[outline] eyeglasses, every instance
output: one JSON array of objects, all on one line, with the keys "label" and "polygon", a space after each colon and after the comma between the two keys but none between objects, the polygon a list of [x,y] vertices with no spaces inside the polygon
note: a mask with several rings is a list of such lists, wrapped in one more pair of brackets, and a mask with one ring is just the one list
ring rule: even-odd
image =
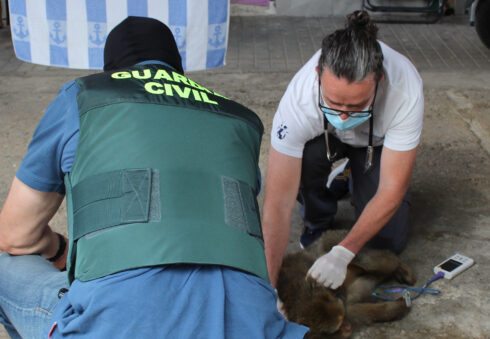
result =
[{"label": "eyeglasses", "polygon": [[321,111],[326,114],[338,116],[345,114],[353,118],[358,118],[367,117],[373,114],[373,109],[376,97],[377,92],[378,84],[376,83],[374,98],[372,103],[369,108],[370,109],[359,111],[348,111],[336,109],[331,108],[323,104],[322,103],[323,97],[321,89],[321,83],[319,80],[318,93],[319,100],[318,105]]},{"label": "eyeglasses", "polygon": [[330,147],[329,143],[328,128],[328,121],[326,117],[326,114],[335,115],[338,116],[342,114],[347,114],[349,117],[358,118],[370,116],[370,123],[369,130],[368,145],[366,151],[366,157],[364,167],[364,174],[369,173],[373,168],[373,156],[374,152],[373,143],[373,128],[374,120],[373,109],[377,93],[378,85],[378,81],[376,84],[374,97],[369,109],[364,111],[347,111],[335,109],[326,106],[321,103],[321,101],[323,98],[321,91],[321,84],[319,80],[319,88],[318,92],[319,96],[319,100],[318,104],[320,109],[324,114],[323,116],[325,133],[325,140],[328,160],[332,162],[332,161],[336,160],[337,153],[332,153]]}]

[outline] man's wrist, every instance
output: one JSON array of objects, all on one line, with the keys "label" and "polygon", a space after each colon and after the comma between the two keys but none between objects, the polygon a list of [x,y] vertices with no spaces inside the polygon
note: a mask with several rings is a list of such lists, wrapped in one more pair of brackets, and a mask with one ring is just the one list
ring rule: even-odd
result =
[{"label": "man's wrist", "polygon": [[354,253],[345,247],[340,245],[339,245],[332,247],[332,254],[333,254],[337,257],[342,260],[347,264],[349,264],[355,256],[355,253]]},{"label": "man's wrist", "polygon": [[338,246],[342,246],[344,248],[348,250],[352,253],[357,254],[363,246],[363,245],[349,237],[348,235],[347,237],[342,240],[338,245]]},{"label": "man's wrist", "polygon": [[58,236],[58,249],[54,256],[46,259],[50,261],[50,262],[54,262],[61,258],[65,252],[67,244],[65,239],[64,236],[58,233],[55,234]]}]

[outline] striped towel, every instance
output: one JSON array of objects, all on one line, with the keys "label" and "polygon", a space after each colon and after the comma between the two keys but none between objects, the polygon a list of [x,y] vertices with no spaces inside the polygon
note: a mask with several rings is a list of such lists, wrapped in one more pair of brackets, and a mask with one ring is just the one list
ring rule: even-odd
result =
[{"label": "striped towel", "polygon": [[180,52],[185,71],[200,70],[224,66],[228,39],[229,13],[229,0],[10,0],[10,19],[13,44],[17,58],[27,62],[46,65],[82,69],[103,69],[103,50],[107,33],[127,16],[138,16],[155,18],[163,22],[172,30]]}]

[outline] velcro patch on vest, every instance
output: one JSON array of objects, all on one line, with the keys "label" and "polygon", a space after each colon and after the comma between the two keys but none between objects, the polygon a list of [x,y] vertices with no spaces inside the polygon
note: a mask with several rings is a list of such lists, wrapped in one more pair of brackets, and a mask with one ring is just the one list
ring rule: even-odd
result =
[{"label": "velcro patch on vest", "polygon": [[145,169],[129,169],[119,170],[103,173],[87,178],[76,185],[72,190],[73,196],[74,228],[74,240],[77,240],[85,235],[111,227],[134,223],[145,223],[161,219],[158,171],[147,168]]},{"label": "velcro patch on vest", "polygon": [[260,216],[256,198],[252,188],[244,182],[231,178],[223,176],[222,179],[222,184],[224,200],[225,222],[228,226],[237,228],[248,233],[258,239],[263,247],[263,238],[260,220]]}]

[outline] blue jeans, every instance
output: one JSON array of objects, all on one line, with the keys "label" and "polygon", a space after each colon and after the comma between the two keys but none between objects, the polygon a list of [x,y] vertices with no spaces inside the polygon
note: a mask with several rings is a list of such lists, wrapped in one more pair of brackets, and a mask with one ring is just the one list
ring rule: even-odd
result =
[{"label": "blue jeans", "polygon": [[20,256],[13,256],[6,254],[0,254],[0,321],[5,327],[11,338],[27,338],[31,339],[42,338],[47,332],[52,312],[58,303],[58,293],[61,288],[68,288],[67,274],[58,270],[48,261],[38,255]]}]

